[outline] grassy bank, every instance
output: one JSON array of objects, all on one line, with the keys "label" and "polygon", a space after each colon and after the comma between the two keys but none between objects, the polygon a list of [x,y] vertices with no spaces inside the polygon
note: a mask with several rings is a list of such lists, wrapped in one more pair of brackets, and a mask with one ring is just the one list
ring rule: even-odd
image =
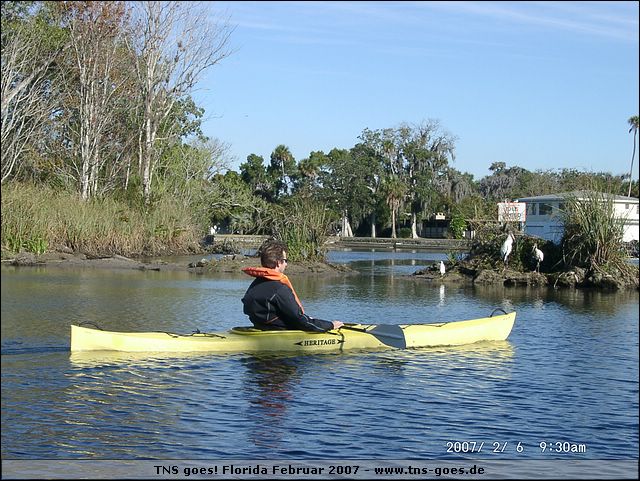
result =
[{"label": "grassy bank", "polygon": [[179,203],[166,199],[158,202],[147,211],[113,199],[100,199],[84,202],[75,194],[57,191],[42,186],[36,187],[24,184],[11,184],[2,188],[2,258],[24,251],[40,254],[48,251],[69,249],[92,256],[105,256],[117,254],[125,256],[135,256],[193,252],[199,250],[199,243],[202,233],[194,224],[191,214]]}]

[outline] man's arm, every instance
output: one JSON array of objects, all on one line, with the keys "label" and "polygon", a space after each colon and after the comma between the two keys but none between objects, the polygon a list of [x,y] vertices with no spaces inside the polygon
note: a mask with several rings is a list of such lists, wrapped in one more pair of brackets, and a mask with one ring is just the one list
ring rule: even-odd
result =
[{"label": "man's arm", "polygon": [[273,301],[279,309],[279,313],[281,318],[288,328],[316,332],[323,332],[340,327],[343,324],[339,321],[329,321],[313,318],[303,313],[302,309],[297,303],[291,289],[285,285],[281,285],[278,289],[275,297]]}]

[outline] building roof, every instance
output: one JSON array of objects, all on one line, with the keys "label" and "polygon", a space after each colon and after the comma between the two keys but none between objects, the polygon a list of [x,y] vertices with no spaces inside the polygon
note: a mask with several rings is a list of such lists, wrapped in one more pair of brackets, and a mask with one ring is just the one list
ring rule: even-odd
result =
[{"label": "building roof", "polygon": [[576,198],[580,200],[588,199],[594,196],[599,196],[612,197],[615,202],[636,203],[640,202],[638,198],[618,195],[613,195],[606,193],[602,193],[591,191],[579,190],[581,191],[576,191],[529,197],[524,197],[516,199],[516,201],[523,202],[533,202],[556,201],[564,200],[567,198]]}]

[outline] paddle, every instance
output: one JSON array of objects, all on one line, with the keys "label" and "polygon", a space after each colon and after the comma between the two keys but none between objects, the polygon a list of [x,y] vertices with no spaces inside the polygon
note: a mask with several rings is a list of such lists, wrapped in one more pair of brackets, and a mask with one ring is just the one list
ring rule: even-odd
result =
[{"label": "paddle", "polygon": [[370,329],[355,327],[358,324],[352,324],[346,323],[339,329],[345,329],[370,334],[384,344],[389,346],[403,349],[406,348],[406,339],[403,330],[397,325],[391,325],[387,324],[375,325]]}]

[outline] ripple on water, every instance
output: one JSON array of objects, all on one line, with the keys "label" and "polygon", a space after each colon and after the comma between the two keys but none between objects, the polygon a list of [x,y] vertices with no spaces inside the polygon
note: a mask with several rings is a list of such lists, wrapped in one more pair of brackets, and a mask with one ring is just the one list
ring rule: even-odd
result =
[{"label": "ripple on water", "polygon": [[[29,281],[24,291],[3,279],[2,426],[2,456],[30,458],[104,458],[209,459],[224,458],[301,459],[390,458],[438,459],[463,456],[446,453],[446,441],[522,442],[533,448],[544,439],[587,443],[586,459],[638,456],[638,293],[611,296],[522,289],[441,288],[377,275],[302,281],[300,291],[310,312],[320,317],[411,322],[472,318],[497,306],[510,306],[519,312],[510,341],[449,348],[308,355],[195,355],[76,353],[47,348],[68,345],[68,323],[80,317],[126,330],[150,328],[186,332],[193,328],[226,329],[238,323],[239,301],[247,281],[199,277],[149,277],[149,273],[111,278],[108,273],[38,278],[24,269],[15,275]],[[523,452],[522,457],[536,457],[536,449]],[[38,308],[29,302],[38,296]]]}]

